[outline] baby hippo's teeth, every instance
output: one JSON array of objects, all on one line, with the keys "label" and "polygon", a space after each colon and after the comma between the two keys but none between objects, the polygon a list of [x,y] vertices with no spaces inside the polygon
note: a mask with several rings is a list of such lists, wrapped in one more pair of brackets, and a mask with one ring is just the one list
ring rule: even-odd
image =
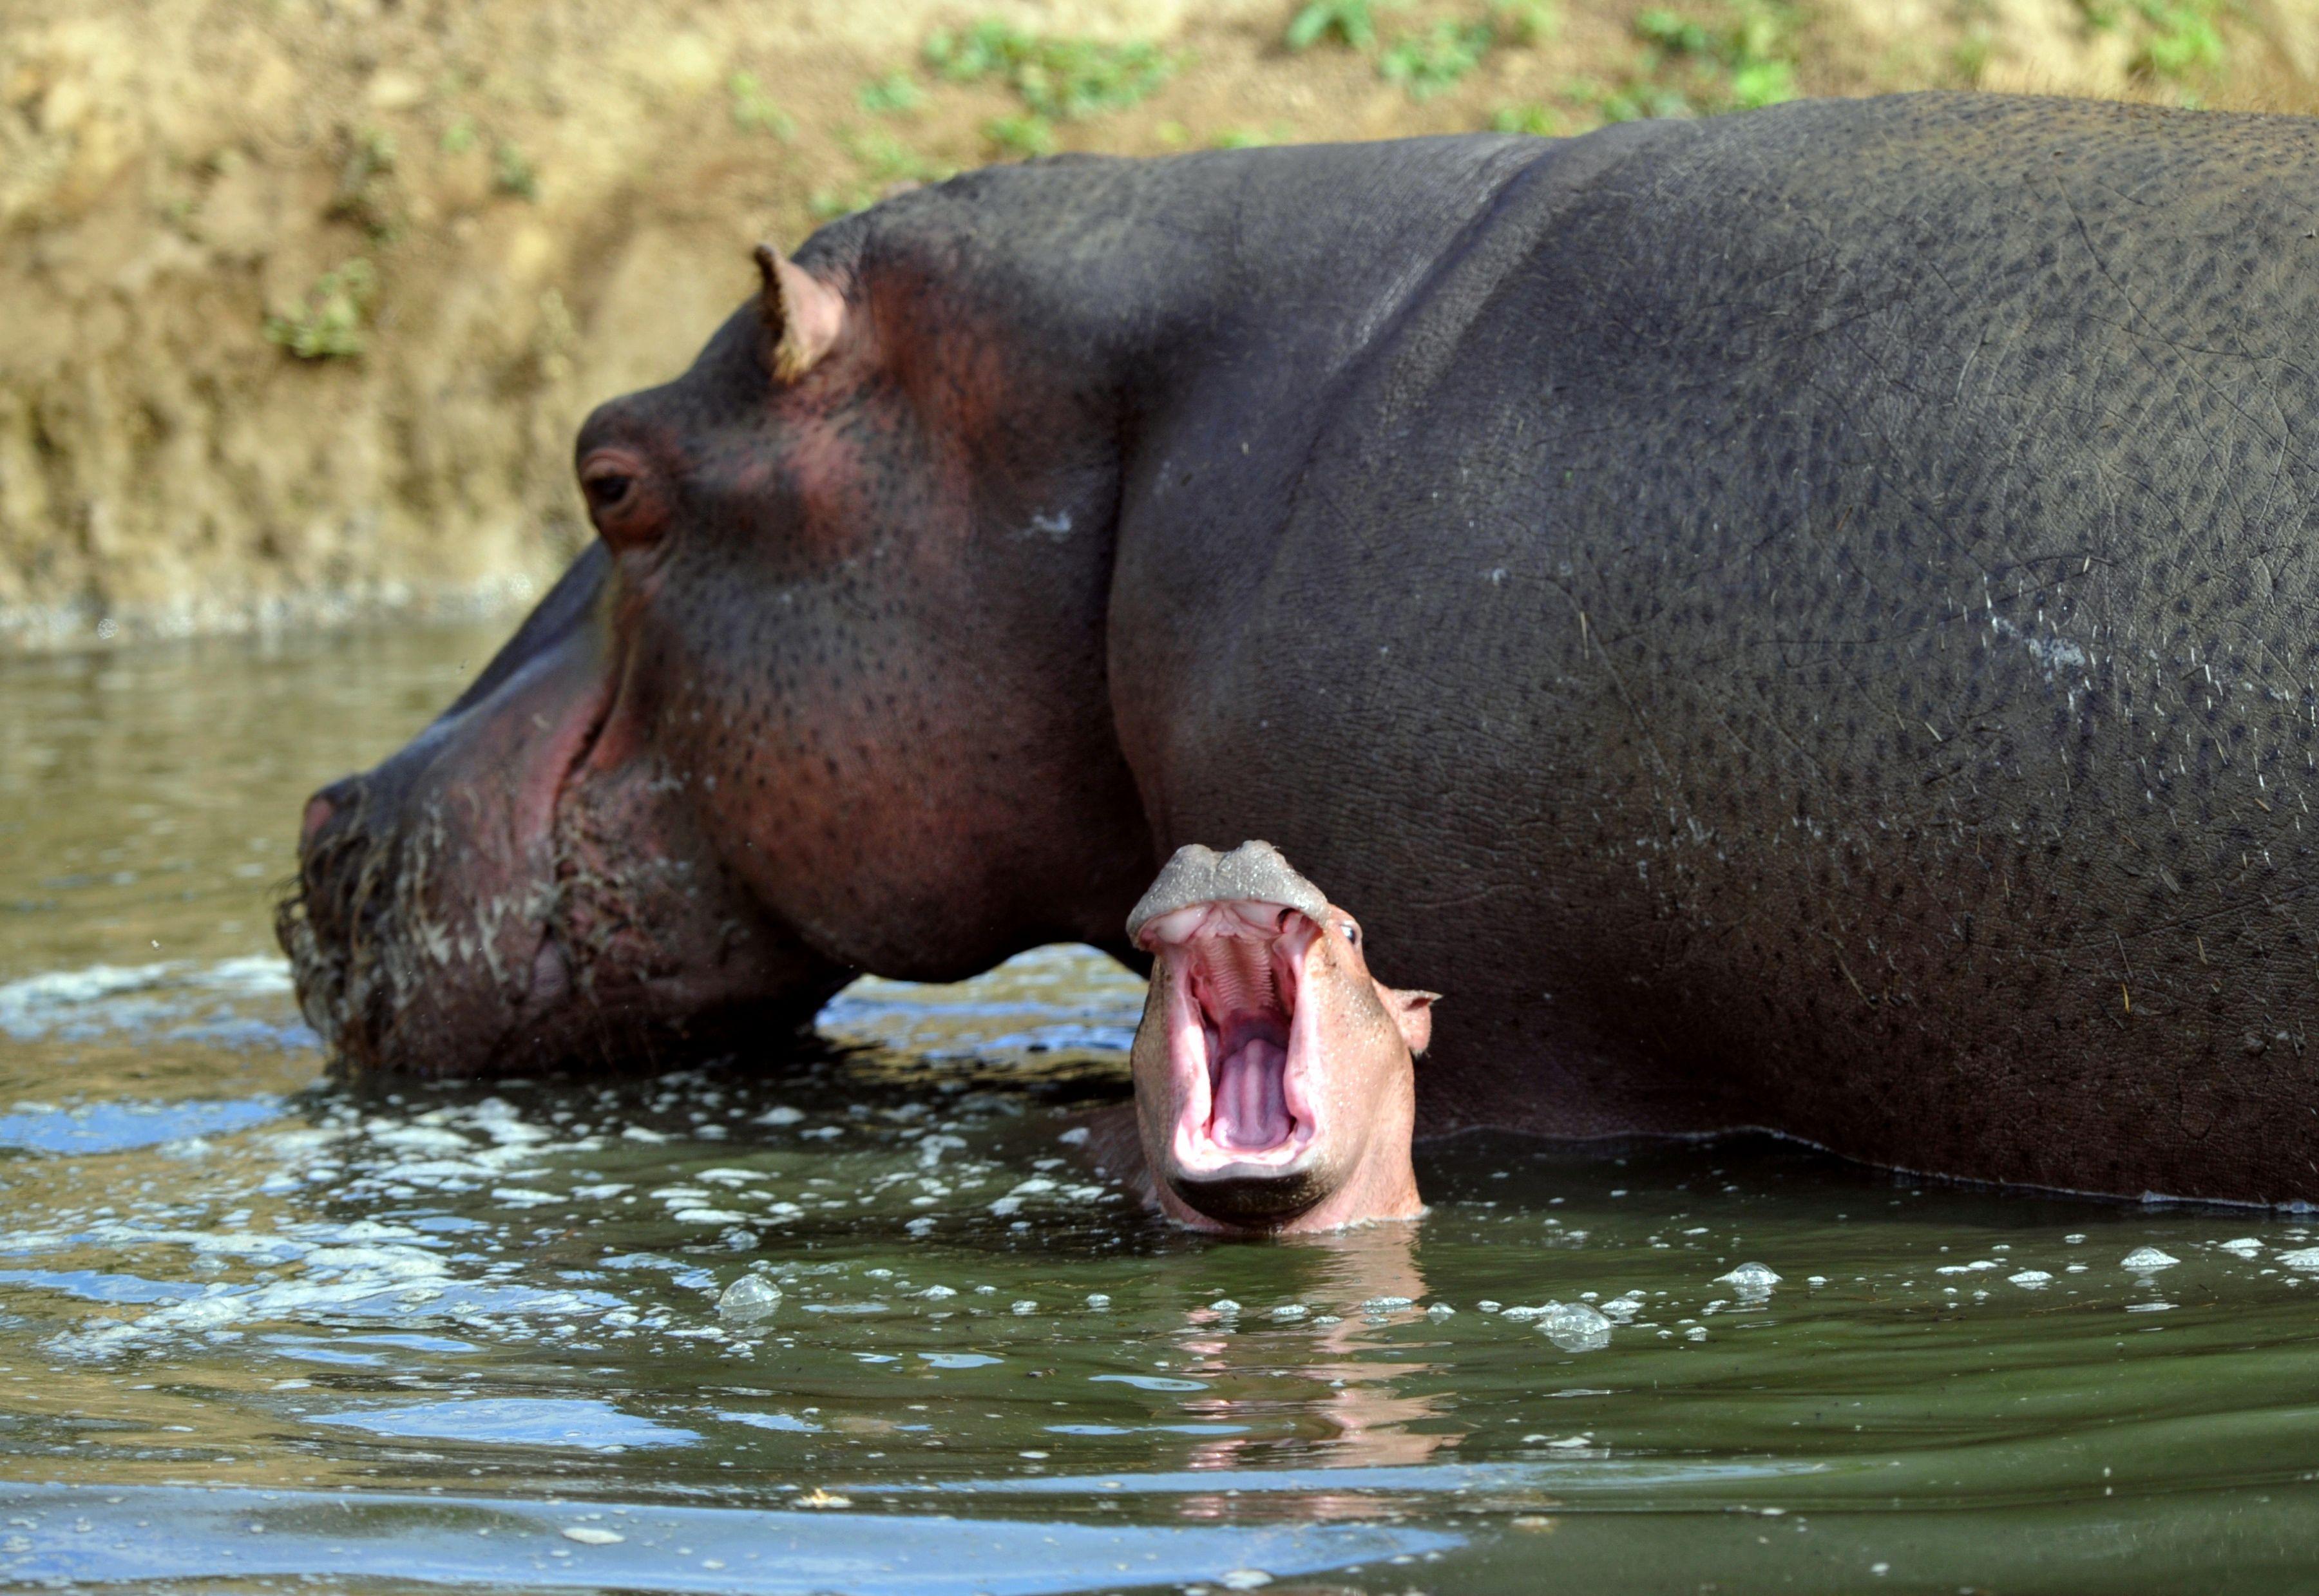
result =
[{"label": "baby hippo's teeth", "polygon": [[1232,902],[1230,906],[1236,916],[1250,927],[1270,933],[1277,928],[1282,911],[1279,906],[1250,899]]},{"label": "baby hippo's teeth", "polygon": [[1209,905],[1193,905],[1149,922],[1142,932],[1144,939],[1179,944],[1188,940],[1206,916]]}]

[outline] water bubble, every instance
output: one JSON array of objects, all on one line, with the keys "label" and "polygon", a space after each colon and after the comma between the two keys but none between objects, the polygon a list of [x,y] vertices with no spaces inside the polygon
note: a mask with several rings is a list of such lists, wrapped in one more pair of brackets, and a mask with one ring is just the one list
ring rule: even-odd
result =
[{"label": "water bubble", "polygon": [[2242,1237],[2224,1241],[2217,1244],[2220,1249],[2244,1258],[2251,1259],[2259,1257],[2262,1249],[2262,1242],[2257,1238]]},{"label": "water bubble", "polygon": [[782,1297],[781,1290],[771,1282],[757,1275],[751,1274],[741,1276],[726,1288],[718,1299],[717,1311],[721,1315],[744,1321],[762,1318],[777,1310]]},{"label": "water bubble", "polygon": [[1763,1263],[1751,1261],[1743,1263],[1724,1276],[1718,1277],[1717,1283],[1728,1284],[1744,1295],[1765,1295],[1782,1277]]},{"label": "water bubble", "polygon": [[1567,1352],[1584,1352],[1602,1349],[1610,1344],[1613,1322],[1598,1311],[1583,1303],[1551,1303],[1538,1320],[1540,1330],[1558,1348]]},{"label": "water bubble", "polygon": [[2319,1270],[2319,1248],[2310,1248],[2280,1252],[2277,1261],[2285,1267],[2306,1271]]},{"label": "water bubble", "polygon": [[1225,1572],[1216,1582],[1228,1590],[1240,1591],[1258,1589],[1272,1583],[1272,1576],[1263,1571],[1252,1569],[1237,1569]]},{"label": "water bubble", "polygon": [[2121,1260],[2121,1267],[2132,1272],[2144,1274],[2176,1266],[2181,1260],[2152,1246],[2143,1246],[2135,1249]]},{"label": "water bubble", "polygon": [[1452,1306],[1445,1303],[1434,1303],[1426,1311],[1428,1319],[1439,1322],[1453,1316],[1456,1312]]},{"label": "water bubble", "polygon": [[1087,1305],[1091,1311],[1101,1312],[1111,1308],[1113,1298],[1107,1294],[1097,1292],[1089,1294],[1086,1300]]},{"label": "water bubble", "polygon": [[2008,1276],[2009,1283],[2026,1290],[2041,1289],[2053,1281],[2053,1277],[2049,1272],[2033,1269],[2026,1269]]}]

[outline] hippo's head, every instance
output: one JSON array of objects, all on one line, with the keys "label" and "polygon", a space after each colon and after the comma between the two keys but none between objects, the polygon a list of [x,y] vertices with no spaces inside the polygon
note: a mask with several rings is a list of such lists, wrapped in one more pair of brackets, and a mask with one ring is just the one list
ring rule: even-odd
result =
[{"label": "hippo's head", "polygon": [[[853,971],[952,979],[1044,940],[1107,942],[1150,868],[1150,839],[1110,724],[1102,626],[1118,478],[1098,402],[1009,327],[1006,283],[943,268],[970,251],[931,191],[824,230],[798,264],[760,249],[763,285],[675,383],[601,406],[579,436],[578,478],[600,538],[460,699],[393,758],[319,792],[307,807],[298,890],[280,916],[305,1012],[345,1060],[360,1067],[464,1075],[607,1060],[670,1065],[803,1023]],[[932,212],[907,229],[879,221],[912,203]]]},{"label": "hippo's head", "polygon": [[1178,851],[1129,917],[1129,936],[1156,959],[1145,1014],[1132,1056],[1142,1148],[1165,1208],[1203,1229],[1282,1233],[1412,1216],[1421,1212],[1409,1156],[1414,1114],[1414,1058],[1430,1041],[1431,994],[1389,989],[1368,973],[1358,924],[1295,870],[1269,843],[1247,842],[1226,855],[1196,844]]}]

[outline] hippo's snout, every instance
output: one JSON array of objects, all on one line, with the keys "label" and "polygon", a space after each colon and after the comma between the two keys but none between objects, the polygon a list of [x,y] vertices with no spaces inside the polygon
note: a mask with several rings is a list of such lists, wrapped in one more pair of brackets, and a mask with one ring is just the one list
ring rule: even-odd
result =
[{"label": "hippo's snout", "polygon": [[593,590],[571,591],[602,566],[584,560],[461,699],[390,761],[314,793],[303,809],[298,888],[277,911],[277,934],[291,960],[302,1011],[338,1059],[356,1069],[457,1077],[591,1065],[666,1068],[794,1034],[849,975],[771,920],[704,838],[690,790],[638,737],[618,734],[622,705]]}]

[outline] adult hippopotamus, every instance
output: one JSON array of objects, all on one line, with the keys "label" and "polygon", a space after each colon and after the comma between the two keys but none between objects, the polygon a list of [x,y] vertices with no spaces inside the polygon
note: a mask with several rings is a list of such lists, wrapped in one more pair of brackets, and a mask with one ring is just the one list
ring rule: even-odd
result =
[{"label": "adult hippopotamus", "polygon": [[953,978],[1054,938],[1109,947],[1158,862],[1183,843],[1265,835],[1366,916],[1385,979],[1451,992],[1418,1087],[1421,1134],[1487,1124],[1570,1138],[1766,1126],[1875,1162],[2004,1182],[2241,1200],[2319,1200],[2319,966],[2314,505],[2319,502],[2319,122],[2029,99],[1935,95],[1815,104],[1555,140],[1490,136],[1015,166],[902,195],[817,232],[672,384],[604,405],[578,438],[579,479],[601,538],[447,715],[379,769],[316,796],[284,932],[308,1014],[355,1066],[459,1074],[613,1058],[675,1060],[798,1023],[853,971]]}]

